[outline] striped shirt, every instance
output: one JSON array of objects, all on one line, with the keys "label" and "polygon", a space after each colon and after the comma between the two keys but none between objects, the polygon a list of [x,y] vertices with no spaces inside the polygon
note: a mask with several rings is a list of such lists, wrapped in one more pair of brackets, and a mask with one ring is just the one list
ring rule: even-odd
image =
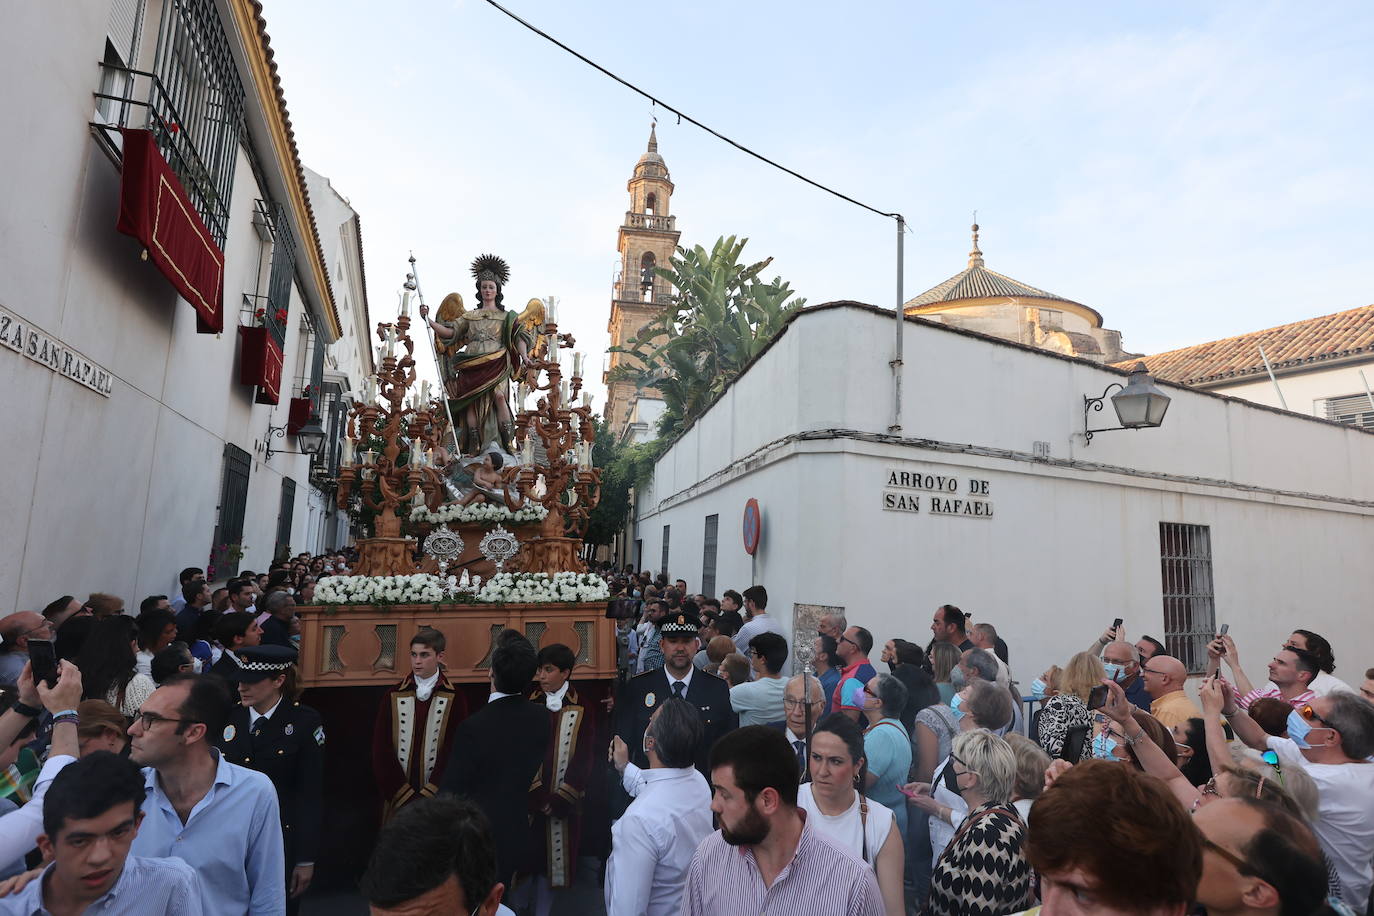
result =
[{"label": "striped shirt", "polygon": [[1295,709],[1299,709],[1304,705],[1313,701],[1318,696],[1311,690],[1305,690],[1291,699],[1285,699],[1277,686],[1266,685],[1266,687],[1254,689],[1237,699],[1237,704],[1240,708],[1248,710],[1251,705],[1258,699],[1267,698],[1278,699],[1288,704]]},{"label": "striped shirt", "polygon": [[[129,855],[119,876],[109,891],[88,905],[84,912],[90,916],[201,916],[202,910],[199,884],[195,870],[179,858],[147,858]],[[30,882],[22,892],[0,900],[0,914],[7,916],[50,916],[43,902],[43,893],[55,865],[49,865],[40,877]]]},{"label": "striped shirt", "polygon": [[728,845],[718,829],[700,843],[688,869],[683,916],[787,916],[804,913],[808,916],[884,916],[884,905],[874,871],[853,852],[820,833],[805,821],[805,811],[796,809],[804,824],[793,860],[778,873],[771,886],[765,886],[751,847]]}]

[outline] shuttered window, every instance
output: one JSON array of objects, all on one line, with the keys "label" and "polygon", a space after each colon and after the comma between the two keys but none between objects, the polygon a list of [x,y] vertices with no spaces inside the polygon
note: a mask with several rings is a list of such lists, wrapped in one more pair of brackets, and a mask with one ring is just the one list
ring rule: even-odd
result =
[{"label": "shuttered window", "polygon": [[715,597],[719,516],[714,514],[706,517],[704,525],[702,578],[701,583],[701,594],[710,597]]},{"label": "shuttered window", "polygon": [[236,575],[239,569],[241,548],[251,465],[251,456],[245,451],[228,442],[225,447],[220,503],[218,507],[218,518],[211,555],[211,563],[215,568],[214,578],[227,578]]},{"label": "shuttered window", "polygon": [[661,573],[666,576],[669,570],[670,525],[663,525],[661,560]]},{"label": "shuttered window", "polygon": [[1354,395],[1330,398],[1325,400],[1325,415],[1327,419],[1351,425],[1374,429],[1374,405],[1367,394]]}]

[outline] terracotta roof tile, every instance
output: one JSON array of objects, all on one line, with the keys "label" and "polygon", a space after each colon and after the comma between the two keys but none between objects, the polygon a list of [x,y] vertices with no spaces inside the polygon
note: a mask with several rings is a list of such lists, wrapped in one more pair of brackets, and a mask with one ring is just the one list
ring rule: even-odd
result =
[{"label": "terracotta roof tile", "polygon": [[[1259,352],[1261,345],[1275,371],[1367,353],[1374,354],[1374,308],[1373,304],[1358,308],[1145,357],[1141,360],[1155,377],[1190,385],[1195,385],[1265,373],[1264,364]],[[1129,368],[1137,359],[1116,364],[1116,368]]]}]

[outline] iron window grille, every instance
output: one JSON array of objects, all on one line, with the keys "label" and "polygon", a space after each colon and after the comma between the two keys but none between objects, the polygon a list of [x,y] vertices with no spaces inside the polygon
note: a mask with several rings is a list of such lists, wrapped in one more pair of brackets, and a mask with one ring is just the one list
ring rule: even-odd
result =
[{"label": "iron window grille", "polygon": [[283,205],[274,201],[257,200],[255,206],[254,223],[263,239],[271,242],[270,269],[266,296],[251,292],[244,295],[244,311],[256,316],[258,310],[262,312],[261,322],[284,352],[286,332],[288,326],[290,298],[295,275],[296,242]]},{"label": "iron window grille", "polygon": [[121,127],[146,128],[153,134],[159,150],[181,182],[191,202],[221,249],[225,246],[236,158],[243,131],[245,92],[213,0],[165,0],[154,69],[151,73],[118,63],[118,56],[107,55],[102,62],[101,90],[96,92],[97,116],[91,125],[105,150],[117,163],[122,161]]},{"label": "iron window grille", "polygon": [[669,557],[670,525],[664,525],[662,536],[661,565],[661,573],[666,576],[669,569]]},{"label": "iron window grille", "polygon": [[1216,630],[1210,531],[1209,526],[1160,522],[1162,595],[1165,630],[1165,644],[1169,653],[1184,663],[1189,673],[1203,673],[1207,659],[1206,645],[1214,638]]},{"label": "iron window grille", "polygon": [[703,555],[703,568],[701,586],[701,594],[711,597],[715,597],[718,543],[719,514],[706,516],[704,524]]},{"label": "iron window grille", "polygon": [[231,443],[225,443],[223,472],[217,522],[212,547],[212,560],[216,568],[216,577],[234,577],[239,568],[249,481],[252,462],[249,453]]}]

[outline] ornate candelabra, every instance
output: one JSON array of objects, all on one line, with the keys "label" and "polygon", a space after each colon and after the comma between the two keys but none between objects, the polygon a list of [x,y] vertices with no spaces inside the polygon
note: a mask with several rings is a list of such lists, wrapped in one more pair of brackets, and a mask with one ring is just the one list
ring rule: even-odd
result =
[{"label": "ornate candelabra", "polygon": [[[521,450],[521,466],[506,471],[505,503],[514,510],[533,500],[548,511],[535,537],[525,542],[519,568],[527,572],[586,571],[580,554],[590,514],[599,501],[601,470],[592,466],[591,453],[595,436],[589,395],[583,397],[580,405],[572,406],[582,389],[581,354],[575,356],[571,384],[564,382],[558,356],[559,345],[576,346],[572,334],[560,334],[552,315],[544,327],[550,342],[544,357],[530,360],[526,377],[533,392],[546,391],[533,410],[522,410],[518,415],[516,440]],[[546,457],[542,464],[535,464],[534,437],[542,444]],[[513,484],[524,497],[518,502],[510,491]],[[541,493],[535,494],[540,476],[545,484]],[[540,373],[546,374],[547,382],[539,384]]]},{"label": "ornate candelabra", "polygon": [[[406,403],[406,393],[416,380],[413,342],[408,333],[410,291],[403,292],[399,316],[392,324],[379,323],[376,330],[380,342],[377,358],[377,373],[366,380],[363,400],[353,402],[347,423],[337,498],[340,509],[347,509],[355,497],[367,508],[375,512],[374,537],[359,540],[360,560],[355,572],[362,575],[400,575],[413,573],[415,541],[401,536],[400,507],[423,502],[433,508],[442,503],[446,489],[433,457],[447,428],[446,416],[429,396],[427,381],[423,384],[419,395]],[[384,442],[379,452],[368,445],[375,435]],[[359,452],[353,443],[363,443]],[[403,352],[397,357],[398,343]]]}]

